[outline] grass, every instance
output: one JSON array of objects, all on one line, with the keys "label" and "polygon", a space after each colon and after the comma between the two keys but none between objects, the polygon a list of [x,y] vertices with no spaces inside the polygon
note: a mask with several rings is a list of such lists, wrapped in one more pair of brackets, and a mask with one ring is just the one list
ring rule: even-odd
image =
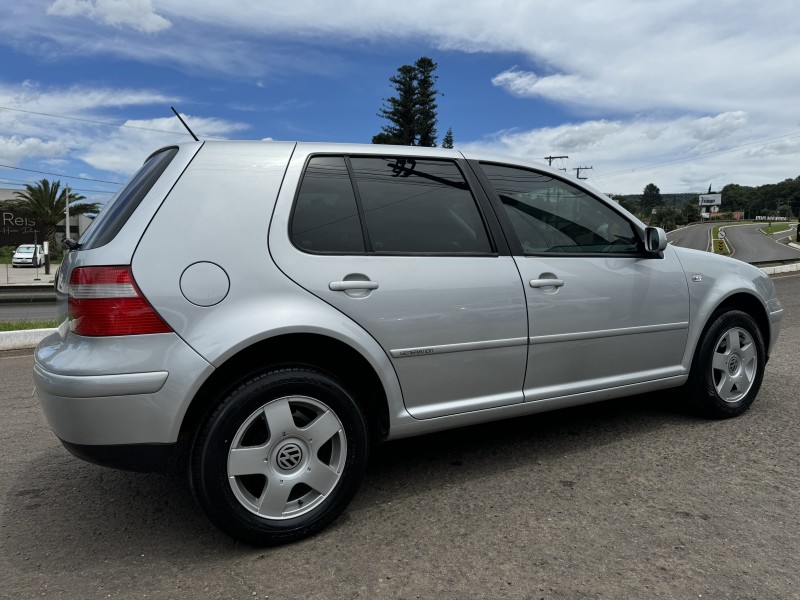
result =
[{"label": "grass", "polygon": [[767,235],[771,235],[774,233],[779,233],[784,231],[788,231],[794,229],[794,224],[790,223],[778,223],[774,224],[768,225],[760,228],[760,230]]},{"label": "grass", "polygon": [[[727,223],[723,225],[712,227],[712,240],[715,240],[719,238],[719,231],[721,227],[730,226]],[[726,241],[724,245],[726,250],[722,254],[729,254],[728,246]],[[715,245],[712,245],[712,252],[716,253]]]},{"label": "grass", "polygon": [[56,328],[59,324],[57,320],[38,320],[34,321],[24,320],[18,321],[0,322],[0,332],[17,331],[23,330],[40,329]]}]

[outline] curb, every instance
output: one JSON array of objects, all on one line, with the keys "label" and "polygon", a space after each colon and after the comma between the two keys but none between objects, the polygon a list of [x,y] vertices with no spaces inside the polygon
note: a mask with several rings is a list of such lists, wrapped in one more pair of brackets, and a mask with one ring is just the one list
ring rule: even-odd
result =
[{"label": "curb", "polygon": [[58,330],[54,328],[49,329],[36,329],[4,332],[0,332],[0,351],[9,350],[33,348],[43,339]]},{"label": "curb", "polygon": [[783,273],[796,272],[800,270],[800,263],[793,263],[786,265],[780,265],[772,267],[761,267],[762,271],[769,275],[779,274]]}]

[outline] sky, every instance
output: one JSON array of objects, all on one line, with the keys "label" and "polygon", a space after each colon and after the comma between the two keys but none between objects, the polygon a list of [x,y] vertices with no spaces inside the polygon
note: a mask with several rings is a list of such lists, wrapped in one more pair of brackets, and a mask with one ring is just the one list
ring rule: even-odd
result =
[{"label": "sky", "polygon": [[717,190],[729,183],[754,186],[800,177],[800,4],[795,0],[667,0],[545,0],[405,0],[401,3],[381,0],[228,0],[0,0],[0,187],[17,187],[44,177],[65,182],[91,200],[105,202],[156,148],[191,139],[169,109],[174,105],[201,138],[351,142],[369,143],[385,123],[377,114],[385,98],[394,94],[389,79],[400,66],[429,55],[438,65],[439,139],[452,127],[456,148],[543,161],[545,156],[569,156],[552,162],[573,177],[578,166],[591,185],[609,194],[636,194],[653,182],[666,194]]}]

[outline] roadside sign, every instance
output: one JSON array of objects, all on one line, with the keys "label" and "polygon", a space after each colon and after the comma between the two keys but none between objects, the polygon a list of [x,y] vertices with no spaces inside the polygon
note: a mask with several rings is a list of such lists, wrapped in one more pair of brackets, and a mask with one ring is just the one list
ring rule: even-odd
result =
[{"label": "roadside sign", "polygon": [[718,233],[718,237],[722,239],[723,239],[727,236],[726,235],[725,231],[721,230]]},{"label": "roadside sign", "polygon": [[724,254],[726,249],[724,239],[714,239],[714,249],[715,253]]}]

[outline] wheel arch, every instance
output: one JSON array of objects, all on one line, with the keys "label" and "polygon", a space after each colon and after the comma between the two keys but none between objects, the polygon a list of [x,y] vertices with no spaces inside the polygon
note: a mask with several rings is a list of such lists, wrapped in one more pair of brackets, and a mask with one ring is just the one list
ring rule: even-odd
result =
[{"label": "wheel arch", "polygon": [[363,411],[370,437],[374,441],[386,439],[389,429],[389,410],[386,392],[377,372],[365,357],[351,346],[337,339],[316,333],[289,333],[258,341],[231,356],[211,374],[194,396],[183,418],[178,439],[189,445],[198,428],[215,405],[216,400],[225,395],[250,374],[272,366],[303,365],[322,371],[338,380],[354,394],[356,401]]},{"label": "wheel arch", "polygon": [[748,314],[755,320],[763,339],[765,348],[770,348],[770,325],[769,316],[766,309],[762,303],[756,296],[742,292],[726,297],[710,315],[702,330],[704,336],[714,319],[715,315],[728,310],[739,310]]}]

